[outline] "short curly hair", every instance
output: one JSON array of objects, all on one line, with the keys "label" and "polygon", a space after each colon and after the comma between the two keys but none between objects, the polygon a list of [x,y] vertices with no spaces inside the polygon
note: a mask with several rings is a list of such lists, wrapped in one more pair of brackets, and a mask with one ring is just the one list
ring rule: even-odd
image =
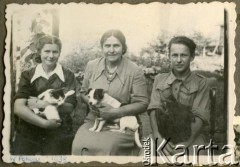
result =
[{"label": "short curly hair", "polygon": [[41,60],[41,54],[40,56],[41,51],[45,44],[54,44],[58,45],[59,49],[60,53],[61,52],[62,46],[61,40],[58,37],[49,35],[45,35],[41,37],[37,40],[37,41],[35,45],[37,52],[35,57],[35,61],[38,63],[39,63],[43,62]]},{"label": "short curly hair", "polygon": [[196,46],[195,42],[191,39],[185,36],[177,36],[173,38],[172,38],[169,43],[168,48],[170,54],[170,51],[172,44],[182,44],[188,47],[190,51],[191,56],[194,56],[195,52]]}]

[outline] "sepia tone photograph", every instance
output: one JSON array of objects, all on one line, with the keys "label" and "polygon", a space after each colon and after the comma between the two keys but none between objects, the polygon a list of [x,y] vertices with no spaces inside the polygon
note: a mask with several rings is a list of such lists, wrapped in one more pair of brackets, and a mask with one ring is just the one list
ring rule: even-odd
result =
[{"label": "sepia tone photograph", "polygon": [[[224,160],[225,155],[236,156],[233,129],[233,123],[237,134],[238,116],[233,121],[235,96],[230,94],[235,90],[229,82],[234,71],[233,65],[235,60],[231,54],[235,52],[234,41],[234,25],[235,15],[233,3],[224,3],[216,2],[179,5],[156,3],[134,5],[117,3],[100,5],[80,3],[58,4],[8,4],[6,8],[6,20],[7,33],[4,58],[6,83],[5,87],[4,102],[3,156],[3,161],[16,163],[49,162],[53,163],[84,162],[114,162],[119,164],[133,162],[139,162],[146,165],[169,163],[174,164],[182,163],[203,164],[229,162]],[[196,155],[202,157],[203,161],[198,162],[194,161]],[[209,157],[217,159],[209,162]],[[186,162],[185,157],[192,157]],[[211,152],[215,146],[219,148]],[[172,158],[179,156],[179,160]],[[232,165],[237,162],[231,161]],[[167,161],[162,160],[163,156]]]}]

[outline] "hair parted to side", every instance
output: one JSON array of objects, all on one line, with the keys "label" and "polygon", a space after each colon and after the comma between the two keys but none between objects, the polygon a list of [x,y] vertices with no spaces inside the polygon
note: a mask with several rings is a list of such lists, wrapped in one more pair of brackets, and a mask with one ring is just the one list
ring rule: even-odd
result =
[{"label": "hair parted to side", "polygon": [[127,50],[126,39],[124,35],[120,30],[112,29],[113,30],[109,30],[105,32],[102,36],[100,41],[101,47],[103,47],[103,43],[110,37],[112,36],[118,39],[122,45],[123,49],[123,54],[125,54]]},{"label": "hair parted to side", "polygon": [[42,62],[40,56],[41,58],[40,52],[41,54],[41,51],[45,44],[54,44],[58,45],[60,53],[61,51],[62,45],[61,41],[58,37],[49,35],[45,35],[41,37],[37,40],[36,44],[37,56],[35,59],[36,59],[38,63],[41,63]]},{"label": "hair parted to side", "polygon": [[170,52],[170,51],[172,44],[182,44],[188,47],[190,51],[191,56],[194,56],[195,52],[196,46],[195,42],[191,39],[185,36],[175,36],[177,37],[173,37],[170,41],[168,46],[169,54]]},{"label": "hair parted to side", "polygon": [[49,35],[44,35],[43,37],[39,38],[36,44],[36,48],[39,55],[41,51],[45,44],[54,44],[58,45],[59,49],[59,51],[61,51],[62,45],[61,41],[58,37]]}]

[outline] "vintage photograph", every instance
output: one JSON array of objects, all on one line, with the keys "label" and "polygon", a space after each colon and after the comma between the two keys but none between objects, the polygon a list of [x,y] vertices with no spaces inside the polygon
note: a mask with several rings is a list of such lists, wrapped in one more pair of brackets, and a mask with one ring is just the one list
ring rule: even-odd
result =
[{"label": "vintage photograph", "polygon": [[[166,4],[156,3],[132,5],[126,3],[100,4],[71,3],[67,4],[8,4],[6,8],[6,20],[7,33],[4,59],[6,80],[4,100],[4,112],[5,116],[3,134],[3,161],[16,163],[47,162],[63,163],[72,162],[89,162],[93,161],[122,163],[139,162],[148,165],[166,163],[176,164],[181,163],[203,164],[203,162],[191,162],[196,155],[202,156],[207,164],[212,157],[218,158],[210,163],[218,163],[225,162],[224,155],[232,151],[230,158],[235,155],[235,148],[233,128],[234,105],[235,95],[230,95],[234,90],[234,86],[229,84],[234,70],[234,32],[235,20],[234,3],[222,3],[218,2],[190,4]],[[164,157],[179,157],[179,159],[167,158],[166,162],[160,158]],[[189,160],[185,163],[185,157],[193,157]]]}]

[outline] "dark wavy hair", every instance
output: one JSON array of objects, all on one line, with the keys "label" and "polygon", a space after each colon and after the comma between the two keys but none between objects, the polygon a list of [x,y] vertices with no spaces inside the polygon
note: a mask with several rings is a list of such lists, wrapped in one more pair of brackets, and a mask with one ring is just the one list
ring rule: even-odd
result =
[{"label": "dark wavy hair", "polygon": [[37,57],[38,63],[41,63],[41,54],[40,56],[41,51],[45,44],[54,44],[58,45],[59,49],[60,53],[61,52],[62,46],[61,40],[58,37],[49,35],[45,35],[41,37],[40,37],[36,43]]},{"label": "dark wavy hair", "polygon": [[196,47],[196,46],[195,42],[191,39],[185,36],[179,36],[172,38],[169,43],[168,48],[170,54],[170,51],[172,44],[182,44],[188,47],[190,51],[191,56],[194,56],[195,51]]},{"label": "dark wavy hair", "polygon": [[123,54],[125,54],[127,50],[126,39],[123,33],[119,30],[111,29],[113,30],[109,30],[105,32],[102,36],[100,41],[101,47],[103,47],[103,43],[110,37],[112,36],[118,39],[122,45],[123,49]]}]

